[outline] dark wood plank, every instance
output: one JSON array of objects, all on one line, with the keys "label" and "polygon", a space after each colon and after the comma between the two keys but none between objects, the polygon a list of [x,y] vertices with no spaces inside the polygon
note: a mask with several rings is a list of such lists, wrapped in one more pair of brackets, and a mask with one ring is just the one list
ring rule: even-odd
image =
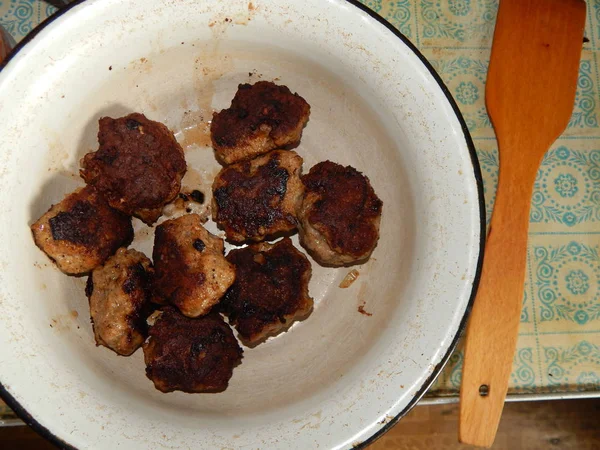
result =
[{"label": "dark wood plank", "polygon": [[[600,450],[600,399],[595,400],[561,401],[510,403],[506,405],[493,450]],[[369,448],[371,450],[468,450],[475,448],[457,443],[458,405],[442,405],[440,406],[418,406],[396,426]],[[0,450],[51,450],[56,448],[27,427],[0,428]]]},{"label": "dark wood plank", "polygon": [[[527,402],[506,404],[494,445],[493,450],[600,450],[600,399],[594,400]],[[369,450],[389,450],[393,449],[404,450],[468,450],[478,448],[457,443],[457,437],[459,408],[457,404],[416,408],[390,431],[371,446]]]}]

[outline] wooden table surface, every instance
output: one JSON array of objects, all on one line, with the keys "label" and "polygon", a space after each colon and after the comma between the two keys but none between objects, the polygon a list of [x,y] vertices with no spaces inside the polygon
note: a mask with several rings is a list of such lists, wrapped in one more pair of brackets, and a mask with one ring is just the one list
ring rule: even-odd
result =
[{"label": "wooden table surface", "polygon": [[[506,405],[493,450],[595,450],[600,449],[600,399],[593,400],[576,400],[511,403]],[[458,404],[434,406],[418,406],[396,426],[369,448],[369,450],[466,450],[475,448],[457,443]],[[0,449],[7,450],[48,450],[56,448],[26,427],[0,428]]]}]

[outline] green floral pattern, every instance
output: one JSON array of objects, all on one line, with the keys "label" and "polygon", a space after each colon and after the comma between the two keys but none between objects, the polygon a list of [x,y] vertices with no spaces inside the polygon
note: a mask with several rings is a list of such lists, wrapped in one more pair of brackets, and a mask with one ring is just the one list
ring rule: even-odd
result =
[{"label": "green floral pattern", "polygon": [[581,270],[573,270],[567,275],[566,280],[566,286],[571,293],[575,295],[585,294],[589,288],[589,277]]},{"label": "green floral pattern", "polygon": [[582,223],[600,221],[600,150],[577,150],[571,149],[564,144],[557,148],[550,150],[545,156],[537,175],[530,214],[531,223],[555,223],[562,224],[569,228]]},{"label": "green floral pattern", "polygon": [[382,8],[382,0],[363,0],[362,2],[363,4],[371,9],[376,12],[380,12]]},{"label": "green floral pattern", "polygon": [[450,12],[456,16],[466,16],[471,10],[471,4],[470,0],[448,0],[449,8]]},{"label": "green floral pattern", "polygon": [[555,189],[558,194],[563,197],[573,197],[578,191],[577,183],[577,179],[570,174],[560,174],[554,181]]},{"label": "green floral pattern", "polygon": [[543,353],[544,372],[548,377],[548,384],[545,389],[549,391],[562,392],[571,389],[571,386],[575,386],[577,391],[588,391],[600,390],[600,385],[598,376],[596,371],[600,364],[600,347],[595,343],[583,340],[576,345],[561,347],[543,347]]},{"label": "green floral pattern", "polygon": [[447,44],[455,46],[467,44],[472,40],[489,40],[493,31],[498,2],[497,0],[420,0],[419,5],[420,14],[418,18],[424,41],[437,46]]},{"label": "green floral pattern", "polygon": [[57,10],[53,6],[38,0],[0,0],[0,25],[8,31],[17,43],[18,42],[47,17],[54,13]]},{"label": "green floral pattern", "polygon": [[456,96],[459,102],[466,105],[470,105],[475,103],[479,98],[479,88],[471,82],[467,81],[468,82],[460,82],[456,90]]},{"label": "green floral pattern", "polygon": [[540,321],[567,320],[579,325],[586,325],[589,321],[600,321],[600,289],[600,257],[598,251],[598,246],[592,247],[577,241],[573,241],[566,245],[552,246],[535,246],[533,250],[535,260],[537,297],[540,303]]}]

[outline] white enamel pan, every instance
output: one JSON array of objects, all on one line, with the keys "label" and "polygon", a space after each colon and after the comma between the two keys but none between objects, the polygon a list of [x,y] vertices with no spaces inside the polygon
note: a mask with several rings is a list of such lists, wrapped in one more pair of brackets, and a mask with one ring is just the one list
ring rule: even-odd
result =
[{"label": "white enamel pan", "polygon": [[[53,17],[18,46],[0,71],[0,389],[3,398],[29,425],[62,447],[84,449],[148,448],[343,449],[365,446],[385,432],[416,404],[446,363],[464,326],[477,285],[482,257],[485,221],[482,182],[476,155],[463,118],[436,72],[412,44],[389,24],[354,0],[80,0]],[[94,344],[83,279],[64,276],[34,244],[28,226],[67,193],[84,184],[78,175],[79,158],[97,147],[98,118],[138,111],[169,126],[185,148],[189,169],[183,185],[204,191],[210,201],[210,184],[218,169],[205,128],[213,112],[229,105],[239,83],[261,79],[284,84],[310,102],[312,113],[297,151],[304,159],[304,171],[326,158],[365,172],[384,204],[380,241],[370,261],[356,268],[359,278],[347,288],[339,287],[351,268],[323,268],[314,263],[310,292],[316,301],[312,315],[286,332],[246,352],[226,391],[218,394],[159,393],[145,376],[142,351],[126,359]],[[135,247],[150,254],[154,231],[135,221]]]}]

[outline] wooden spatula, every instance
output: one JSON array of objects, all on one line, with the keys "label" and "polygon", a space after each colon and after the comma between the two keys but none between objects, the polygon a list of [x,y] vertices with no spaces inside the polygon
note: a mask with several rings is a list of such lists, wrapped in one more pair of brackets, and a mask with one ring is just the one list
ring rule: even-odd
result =
[{"label": "wooden spatula", "polygon": [[7,38],[5,37],[3,29],[0,26],[0,63],[5,59],[9,52],[9,47]]},{"label": "wooden spatula", "polygon": [[487,242],[480,285],[468,325],[460,401],[459,442],[488,447],[493,443],[504,404],[517,339],[524,285],[530,204],[536,173],[544,154],[567,126],[574,103],[585,21],[586,7],[583,0],[500,0],[486,87],[486,102],[499,144],[500,166],[497,194]]}]

